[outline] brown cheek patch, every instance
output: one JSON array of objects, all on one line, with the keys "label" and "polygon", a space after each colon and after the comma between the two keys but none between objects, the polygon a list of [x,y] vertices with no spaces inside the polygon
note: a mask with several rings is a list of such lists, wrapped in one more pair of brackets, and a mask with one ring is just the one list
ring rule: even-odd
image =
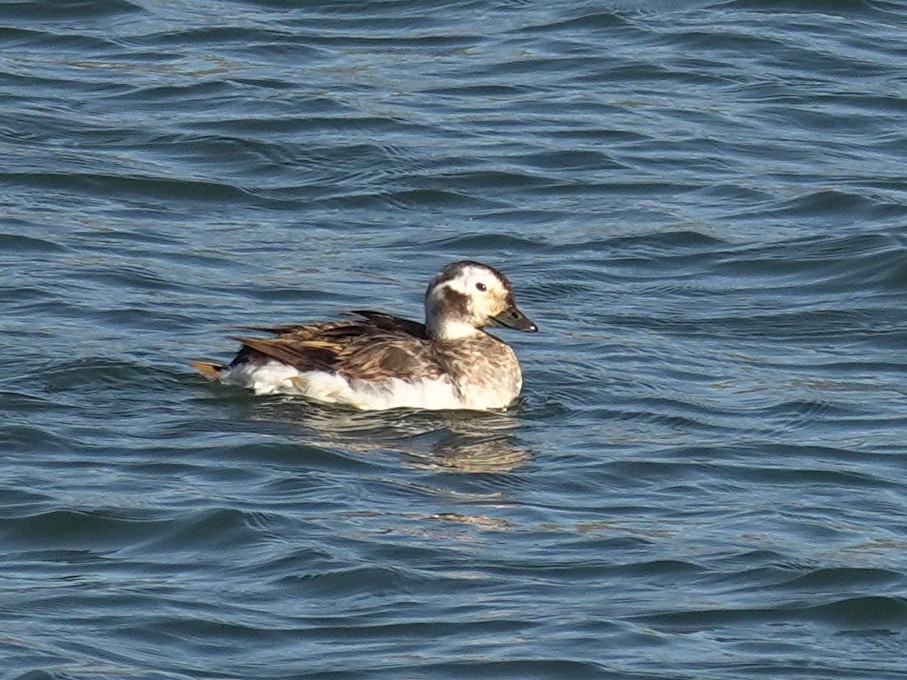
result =
[{"label": "brown cheek patch", "polygon": [[440,316],[454,318],[462,317],[468,315],[469,305],[469,298],[465,295],[454,290],[449,287],[445,287],[441,292],[437,307]]}]

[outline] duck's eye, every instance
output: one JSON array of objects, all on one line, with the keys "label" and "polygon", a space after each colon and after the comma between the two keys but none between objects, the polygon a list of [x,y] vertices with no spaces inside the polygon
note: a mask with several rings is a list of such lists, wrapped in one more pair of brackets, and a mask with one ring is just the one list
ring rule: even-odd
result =
[{"label": "duck's eye", "polygon": [[482,282],[478,282],[477,284],[476,282],[476,287],[480,292],[484,292],[487,290],[487,286],[483,283]]}]

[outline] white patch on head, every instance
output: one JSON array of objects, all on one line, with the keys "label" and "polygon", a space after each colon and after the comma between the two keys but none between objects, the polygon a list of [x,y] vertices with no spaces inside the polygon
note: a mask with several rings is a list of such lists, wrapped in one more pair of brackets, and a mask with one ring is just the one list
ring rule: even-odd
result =
[{"label": "white patch on head", "polygon": [[[459,275],[448,281],[447,285],[456,291],[466,295],[475,301],[480,301],[486,297],[486,293],[500,292],[500,294],[506,294],[506,290],[502,281],[491,271],[485,268],[472,265],[465,265]],[[480,284],[486,287],[486,292],[479,289]]]},{"label": "white patch on head", "polygon": [[[431,287],[426,297],[426,319],[429,331],[433,336],[449,340],[469,337],[478,333],[480,328],[488,324],[489,317],[501,311],[502,304],[508,293],[505,283],[492,271],[484,267],[469,264],[463,266],[455,277],[442,280]],[[444,293],[447,289],[466,297],[466,308],[461,315],[452,315],[445,307]]]}]

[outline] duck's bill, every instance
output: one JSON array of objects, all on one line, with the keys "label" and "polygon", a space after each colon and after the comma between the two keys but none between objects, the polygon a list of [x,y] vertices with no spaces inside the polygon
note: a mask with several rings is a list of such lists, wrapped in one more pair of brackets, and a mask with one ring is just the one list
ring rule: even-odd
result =
[{"label": "duck's bill", "polygon": [[515,307],[511,307],[492,318],[496,325],[510,328],[526,332],[537,332],[539,327]]}]

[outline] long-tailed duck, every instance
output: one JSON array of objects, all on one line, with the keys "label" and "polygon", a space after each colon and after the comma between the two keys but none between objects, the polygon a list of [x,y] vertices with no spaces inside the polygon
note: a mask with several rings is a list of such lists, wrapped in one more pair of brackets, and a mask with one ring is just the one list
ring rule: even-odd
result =
[{"label": "long-tailed duck", "polygon": [[374,311],[353,311],[354,319],[273,327],[245,327],[274,334],[274,338],[236,337],[243,346],[228,365],[196,361],[191,364],[204,376],[228,384],[253,389],[256,394],[298,394],[322,402],[347,405],[362,409],[377,410],[403,407],[427,409],[505,409],[513,403],[522,389],[522,376],[518,360],[510,346],[483,330],[486,326],[502,326],[535,333],[538,327],[517,308],[509,280],[495,268],[473,261],[460,261],[445,266],[428,286],[425,296],[425,324]]}]

